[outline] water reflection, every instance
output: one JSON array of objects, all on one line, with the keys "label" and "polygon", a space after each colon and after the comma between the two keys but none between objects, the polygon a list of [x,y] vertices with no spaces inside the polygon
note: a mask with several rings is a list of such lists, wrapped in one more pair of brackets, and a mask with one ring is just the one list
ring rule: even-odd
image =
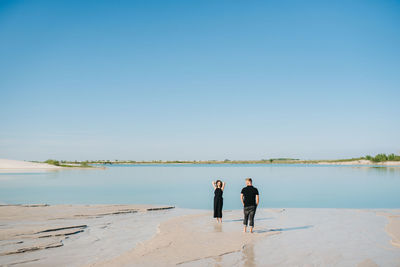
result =
[{"label": "water reflection", "polygon": [[248,243],[250,244],[246,244],[242,250],[242,259],[244,266],[249,267],[251,267],[256,266],[255,262],[254,245],[253,243]]},{"label": "water reflection", "polygon": [[215,223],[214,226],[214,231],[217,232],[222,232],[222,223]]},{"label": "water reflection", "polygon": [[396,173],[397,171],[400,175],[400,166],[392,166],[394,167],[386,166],[351,166],[350,165],[351,169],[355,169],[364,171],[369,172],[367,171],[385,172]]}]

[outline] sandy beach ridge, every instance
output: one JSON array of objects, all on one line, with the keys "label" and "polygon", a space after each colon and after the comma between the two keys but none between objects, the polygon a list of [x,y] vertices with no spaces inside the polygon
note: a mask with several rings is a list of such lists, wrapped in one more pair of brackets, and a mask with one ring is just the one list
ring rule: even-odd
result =
[{"label": "sandy beach ridge", "polygon": [[0,159],[0,170],[53,170],[62,169],[63,167],[51,165],[46,163],[40,163],[24,161],[16,160],[4,159]]}]

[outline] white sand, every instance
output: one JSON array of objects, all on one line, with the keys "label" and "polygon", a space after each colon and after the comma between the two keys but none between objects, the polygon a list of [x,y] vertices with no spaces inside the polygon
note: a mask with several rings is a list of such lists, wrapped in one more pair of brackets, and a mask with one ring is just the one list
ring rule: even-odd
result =
[{"label": "white sand", "polygon": [[[183,217],[161,223],[159,234],[149,241],[142,243],[132,250],[111,260],[96,263],[90,266],[172,266],[176,265],[185,266],[377,266],[398,266],[400,262],[400,249],[391,244],[391,237],[385,232],[386,218],[377,215],[375,211],[339,209],[270,209],[257,211],[256,230],[254,234],[245,234],[240,232],[242,228],[241,221],[242,211],[225,212],[225,222],[220,226],[211,219],[211,213]],[[399,211],[385,211],[391,214]]]},{"label": "white sand", "polygon": [[81,266],[95,261],[104,260],[117,256],[125,251],[132,249],[138,242],[149,239],[156,233],[157,225],[162,221],[183,214],[174,209],[151,211],[146,210],[155,206],[147,205],[59,205],[51,206],[39,205],[30,207],[22,206],[0,206],[0,266]]},{"label": "white sand", "polygon": [[57,205],[32,207],[16,206],[0,206],[0,265],[35,266],[172,266],[176,265],[189,266],[363,266],[400,266],[400,249],[397,245],[398,239],[400,210],[309,209],[261,209],[257,211],[255,234],[242,234],[242,210],[224,211],[224,221],[222,225],[215,222],[210,211],[178,209],[147,211],[147,205]]},{"label": "white sand", "polygon": [[352,161],[334,162],[328,162],[330,161],[324,162],[318,162],[318,164],[325,165],[372,165],[391,166],[400,166],[400,161],[395,161],[377,162],[373,162],[369,160],[356,160]]},{"label": "white sand", "polygon": [[0,171],[4,172],[5,171],[15,171],[22,172],[20,171],[41,170],[53,170],[62,169],[63,167],[56,166],[44,163],[37,163],[24,161],[5,159],[0,159]]}]

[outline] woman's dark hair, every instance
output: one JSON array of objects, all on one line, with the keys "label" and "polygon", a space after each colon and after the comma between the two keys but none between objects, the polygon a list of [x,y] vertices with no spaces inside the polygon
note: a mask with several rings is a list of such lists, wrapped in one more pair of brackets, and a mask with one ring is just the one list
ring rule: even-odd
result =
[{"label": "woman's dark hair", "polygon": [[221,180],[217,180],[215,183],[216,187],[218,187],[218,183],[220,183],[222,188],[222,181]]}]

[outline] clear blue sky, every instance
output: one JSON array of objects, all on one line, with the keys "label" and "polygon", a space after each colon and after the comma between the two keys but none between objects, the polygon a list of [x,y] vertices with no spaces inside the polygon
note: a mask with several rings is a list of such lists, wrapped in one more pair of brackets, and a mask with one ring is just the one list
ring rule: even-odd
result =
[{"label": "clear blue sky", "polygon": [[124,1],[2,1],[0,7],[0,157],[26,160],[67,159],[197,160],[202,159],[256,159],[276,157],[293,157],[306,159],[348,157],[370,154],[400,152],[400,1]]}]

